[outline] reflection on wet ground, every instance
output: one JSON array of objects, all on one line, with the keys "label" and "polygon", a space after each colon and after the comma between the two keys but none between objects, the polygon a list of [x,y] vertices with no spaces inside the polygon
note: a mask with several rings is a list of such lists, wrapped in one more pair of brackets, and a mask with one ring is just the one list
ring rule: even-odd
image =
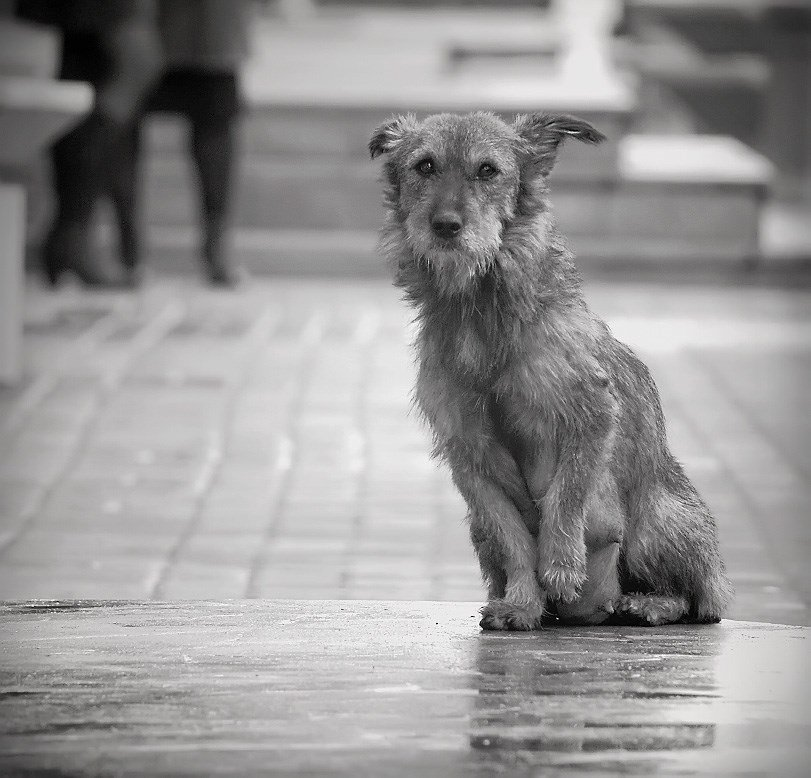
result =
[{"label": "reflection on wet ground", "polygon": [[687,634],[680,629],[666,633],[666,649],[663,653],[662,636],[638,630],[596,629],[576,631],[550,628],[540,641],[527,642],[527,636],[481,635],[477,647],[477,666],[481,676],[471,723],[470,743],[487,765],[517,759],[527,764],[545,762],[542,754],[662,751],[710,748],[715,742],[715,724],[707,720],[707,708],[719,695],[714,678],[714,660],[723,639],[717,630],[692,627]]},{"label": "reflection on wet ground", "polygon": [[811,758],[809,708],[808,628],[737,622],[703,626],[555,628],[532,634],[491,634],[478,631],[476,604],[349,601],[238,601],[224,602],[75,604],[51,602],[45,607],[0,606],[0,772],[59,769],[70,774],[216,774],[423,775],[692,774],[802,775]]}]

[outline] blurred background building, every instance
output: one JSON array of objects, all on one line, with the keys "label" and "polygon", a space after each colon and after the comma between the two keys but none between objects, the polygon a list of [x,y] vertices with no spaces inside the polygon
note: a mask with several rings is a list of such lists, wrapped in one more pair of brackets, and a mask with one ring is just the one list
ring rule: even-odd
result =
[{"label": "blurred background building", "polygon": [[[367,159],[369,131],[392,113],[490,109],[505,115],[538,110],[579,114],[609,136],[599,148],[567,146],[552,179],[557,218],[613,327],[646,354],[679,354],[659,364],[661,380],[672,381],[672,433],[716,508],[749,616],[806,619],[811,591],[802,555],[809,548],[807,410],[808,271],[811,266],[811,3],[800,0],[378,0],[280,0],[254,3],[248,55],[240,69],[243,102],[228,258],[254,276],[247,290],[209,297],[199,283],[200,209],[185,117],[150,112],[143,124],[139,185],[145,261],[151,275],[141,291],[93,296],[69,288],[47,295],[33,275],[24,290],[23,268],[36,271],[53,206],[46,161],[48,145],[91,109],[92,91],[81,83],[57,82],[60,32],[14,18],[15,2],[0,2],[0,343],[5,459],[2,560],[6,565],[0,596],[125,593],[129,596],[307,595],[478,598],[476,572],[460,523],[464,508],[427,458],[427,444],[408,415],[407,313],[398,306],[375,245],[382,214],[378,166]],[[102,201],[96,217],[98,246],[112,257],[117,239],[113,209]],[[63,553],[72,561],[63,576],[38,576],[37,555]],[[67,527],[74,521],[110,551],[82,556]],[[455,549],[445,572],[425,568],[425,547]],[[130,554],[136,527],[151,526],[155,536]],[[776,514],[782,517],[764,556],[764,523]],[[700,366],[681,352],[710,343]],[[130,545],[109,538],[131,531]]]}]

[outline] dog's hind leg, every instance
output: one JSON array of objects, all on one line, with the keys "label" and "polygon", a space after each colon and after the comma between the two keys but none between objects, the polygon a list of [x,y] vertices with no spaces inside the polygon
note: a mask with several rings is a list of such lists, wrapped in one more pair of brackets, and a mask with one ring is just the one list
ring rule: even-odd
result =
[{"label": "dog's hind leg", "polygon": [[655,626],[677,622],[683,620],[689,613],[689,603],[685,597],[670,595],[653,595],[631,594],[621,596],[614,606],[613,623],[622,623]]},{"label": "dog's hind leg", "polygon": [[709,511],[674,459],[668,484],[655,483],[631,501],[631,515],[624,545],[624,559],[632,587],[641,589],[645,594],[671,598],[678,603],[644,604],[640,602],[633,606],[633,610],[661,611],[660,619],[666,614],[673,616],[686,603],[679,618],[690,622],[711,623],[721,619],[732,597],[732,591],[719,550],[715,523]]}]

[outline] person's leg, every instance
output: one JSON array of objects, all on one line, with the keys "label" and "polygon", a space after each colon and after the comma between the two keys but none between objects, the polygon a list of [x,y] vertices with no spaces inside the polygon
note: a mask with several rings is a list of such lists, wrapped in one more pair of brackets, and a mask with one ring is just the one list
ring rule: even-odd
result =
[{"label": "person's leg", "polygon": [[98,261],[93,235],[93,219],[95,207],[103,188],[103,174],[98,152],[104,136],[103,120],[95,112],[55,143],[52,149],[52,169],[56,211],[54,221],[44,245],[43,260],[46,279],[52,286],[57,283],[62,272],[73,271],[83,283],[90,285],[110,285],[112,280]]},{"label": "person's leg", "polygon": [[237,74],[227,71],[210,72],[191,70],[180,74],[180,78],[188,85],[187,93],[190,98],[185,109],[191,125],[190,135],[191,151],[198,175],[203,233],[202,252],[205,270],[210,281],[215,284],[232,285],[239,279],[229,260],[227,243],[229,232],[236,159],[239,109]]},{"label": "person's leg", "polygon": [[140,232],[141,224],[138,210],[139,190],[140,123],[140,116],[117,133],[111,147],[108,164],[108,185],[119,229],[120,253],[128,283],[134,284],[138,282],[141,269],[142,252]]},{"label": "person's leg", "polygon": [[94,113],[88,116],[78,125],[54,143],[52,150],[53,176],[57,199],[57,218],[66,221],[89,223],[99,192],[101,169],[97,145],[101,132],[100,117]]},{"label": "person's leg", "polygon": [[[43,263],[46,280],[53,285],[57,283],[63,271],[73,271],[84,284],[104,286],[116,285],[117,281],[101,263],[94,244],[93,219],[96,203],[105,189],[104,161],[111,129],[110,122],[95,109],[75,127],[55,142],[51,150],[52,173],[55,202],[55,218],[43,247]],[[95,35],[67,33],[64,38],[60,78],[84,80],[96,86],[106,78],[108,65],[104,49]]]},{"label": "person's leg", "polygon": [[209,279],[212,283],[230,285],[236,281],[236,276],[229,263],[227,252],[227,241],[233,181],[237,122],[235,116],[221,113],[216,115],[194,116],[191,120],[191,135],[192,155],[198,172],[201,198],[203,230],[203,258]]}]

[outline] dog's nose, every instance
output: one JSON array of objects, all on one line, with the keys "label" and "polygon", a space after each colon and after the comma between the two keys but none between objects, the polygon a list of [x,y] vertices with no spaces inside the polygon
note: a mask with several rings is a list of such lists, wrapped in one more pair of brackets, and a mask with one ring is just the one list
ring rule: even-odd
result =
[{"label": "dog's nose", "polygon": [[431,226],[435,234],[443,238],[453,238],[462,228],[462,222],[460,217],[456,214],[452,212],[442,212],[435,215],[431,220]]}]

